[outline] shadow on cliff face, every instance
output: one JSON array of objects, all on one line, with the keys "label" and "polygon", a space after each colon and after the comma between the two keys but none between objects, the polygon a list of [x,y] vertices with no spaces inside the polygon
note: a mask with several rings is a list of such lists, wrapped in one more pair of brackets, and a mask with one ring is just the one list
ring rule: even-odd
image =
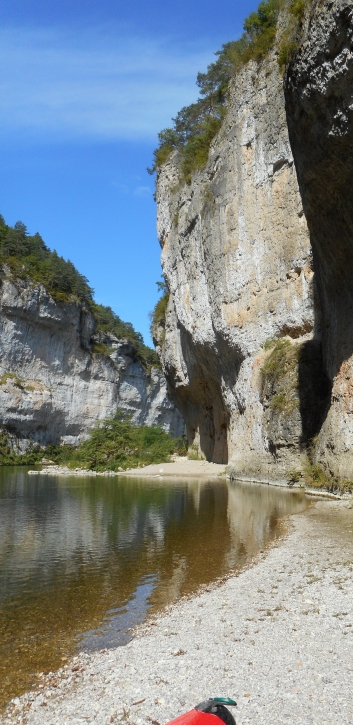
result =
[{"label": "shadow on cliff face", "polygon": [[[322,318],[322,340],[324,369],[332,382],[343,362],[353,355],[353,115],[352,98],[353,76],[353,10],[351,0],[334,0],[314,9],[305,40],[290,62],[284,81],[288,127],[304,209],[310,233],[314,259],[314,265]],[[312,420],[308,423],[310,430],[317,427]],[[307,404],[303,402],[303,411],[307,409]]]},{"label": "shadow on cliff face", "polygon": [[[189,446],[196,443],[207,460],[217,463],[228,464],[228,449],[227,436],[229,424],[229,416],[222,393],[221,384],[222,379],[231,389],[235,384],[242,359],[221,337],[216,335],[217,344],[214,348],[195,344],[187,330],[180,325],[183,356],[187,369],[189,382],[187,386],[170,390],[170,397],[177,400],[178,407],[186,423],[188,442]],[[169,383],[175,379],[174,375],[169,375]]]},{"label": "shadow on cliff face", "polygon": [[276,460],[285,456],[288,449],[303,450],[311,447],[322,426],[330,406],[331,394],[331,382],[323,369],[322,349],[321,340],[312,339],[297,342],[296,338],[289,340],[288,335],[284,338],[278,338],[271,347],[270,351],[261,368],[261,400],[264,411],[263,423],[270,452]]},{"label": "shadow on cliff face", "polygon": [[[9,415],[3,425],[7,433],[12,446],[16,452],[22,452],[27,451],[28,446],[39,446],[58,445],[62,436],[71,436],[75,437],[79,436],[82,431],[82,426],[74,423],[67,424],[64,412],[53,408],[50,403],[37,410],[37,417],[30,417],[26,418],[24,412],[20,425],[16,419],[11,419]],[[50,418],[50,426],[47,425],[48,418]]]},{"label": "shadow on cliff face", "polygon": [[323,369],[322,346],[320,340],[309,340],[301,346],[298,362],[298,385],[299,407],[302,428],[301,445],[305,448],[309,446],[320,431],[329,409],[331,398],[331,382]]}]

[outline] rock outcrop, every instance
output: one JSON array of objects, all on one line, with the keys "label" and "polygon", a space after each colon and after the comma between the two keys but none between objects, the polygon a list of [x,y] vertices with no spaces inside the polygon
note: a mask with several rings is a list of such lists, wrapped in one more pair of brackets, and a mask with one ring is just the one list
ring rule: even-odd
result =
[{"label": "rock outcrop", "polygon": [[[353,474],[353,421],[352,368],[353,364],[352,285],[353,258],[352,183],[353,164],[352,125],[352,4],[346,0],[330,0],[314,3],[298,48],[283,80],[274,50],[260,65],[251,60],[232,81],[227,113],[219,133],[212,143],[206,168],[194,173],[190,184],[181,180],[178,151],[160,169],[157,180],[157,228],[162,251],[162,267],[170,292],[165,322],[154,333],[172,397],[186,421],[189,443],[195,445],[208,460],[231,463],[234,473],[278,477],[304,464],[308,447],[318,446],[319,456],[325,456],[332,473]],[[347,465],[338,462],[338,455],[345,451]]]},{"label": "rock outcrop", "polygon": [[303,40],[288,69],[285,80],[285,91],[289,134],[297,171],[303,206],[310,233],[319,301],[316,313],[322,333],[324,367],[332,385],[332,395],[326,418],[319,433],[315,448],[315,461],[324,463],[333,474],[352,478],[353,473],[353,221],[353,8],[351,0],[332,0],[322,3],[316,3],[307,21]]},{"label": "rock outcrop", "polygon": [[98,340],[109,349],[109,355],[93,352],[95,323],[93,316],[76,302],[65,303],[55,302],[42,285],[33,285],[15,280],[8,274],[1,279],[0,294],[0,424],[7,432],[10,440],[15,448],[22,451],[34,443],[42,445],[64,443],[75,444],[85,437],[89,429],[98,421],[114,415],[119,408],[131,414],[135,424],[160,424],[174,435],[182,435],[184,427],[182,417],[168,397],[165,379],[161,369],[154,367],[147,373],[139,360],[135,359],[132,344],[127,340],[108,335]]}]

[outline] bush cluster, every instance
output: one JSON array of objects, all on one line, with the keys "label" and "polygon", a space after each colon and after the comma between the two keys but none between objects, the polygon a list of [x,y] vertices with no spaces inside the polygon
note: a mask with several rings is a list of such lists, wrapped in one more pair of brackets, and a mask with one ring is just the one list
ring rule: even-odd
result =
[{"label": "bush cluster", "polygon": [[308,488],[321,489],[336,494],[353,493],[353,481],[346,480],[332,475],[319,464],[308,462],[305,467],[304,472],[304,479]]},{"label": "bush cluster", "polygon": [[[181,109],[173,121],[173,126],[162,130],[158,135],[159,144],[154,153],[153,165],[149,170],[152,174],[164,163],[173,150],[179,150],[181,174],[185,181],[190,182],[192,173],[206,164],[211,141],[219,130],[224,116],[229,82],[235,75],[239,68],[251,59],[259,61],[268,54],[274,43],[278,15],[287,0],[262,0],[256,11],[250,14],[244,23],[244,32],[240,39],[226,43],[215,53],[217,60],[208,66],[206,73],[199,73],[196,81],[200,94],[199,99],[194,103]],[[297,5],[304,0],[293,0]]]},{"label": "bush cluster", "polygon": [[145,426],[134,427],[129,417],[118,412],[115,417],[96,425],[90,434],[89,439],[85,441],[71,453],[71,465],[80,466],[96,471],[126,469],[154,463],[168,462],[172,454],[184,449],[182,440],[173,438],[169,435],[159,426]]},{"label": "bush cluster", "polygon": [[184,440],[177,438],[173,438],[159,426],[134,426],[131,421],[131,417],[119,411],[116,416],[98,424],[90,431],[88,439],[83,442],[76,448],[68,446],[49,446],[43,450],[35,446],[32,451],[22,455],[13,453],[8,444],[6,432],[2,431],[0,435],[0,465],[31,465],[40,464],[43,458],[49,459],[55,463],[67,465],[72,468],[77,467],[100,471],[110,470],[115,471],[124,470],[150,464],[168,462],[173,453],[185,454],[186,450]]},{"label": "bush cluster", "polygon": [[181,179],[190,183],[193,172],[204,167],[207,161],[210,144],[222,125],[230,80],[235,77],[240,68],[250,60],[259,61],[266,57],[274,45],[278,17],[281,10],[287,9],[286,25],[279,50],[278,63],[282,69],[289,61],[291,55],[297,44],[297,31],[302,21],[306,8],[313,0],[262,0],[256,11],[252,12],[244,21],[242,36],[237,40],[223,44],[221,49],[215,53],[217,60],[209,65],[205,73],[198,73],[196,82],[200,96],[196,102],[182,108],[173,120],[173,125],[162,130],[158,135],[158,145],[153,155],[153,163],[148,172],[153,173],[160,168],[174,150],[179,151]]}]

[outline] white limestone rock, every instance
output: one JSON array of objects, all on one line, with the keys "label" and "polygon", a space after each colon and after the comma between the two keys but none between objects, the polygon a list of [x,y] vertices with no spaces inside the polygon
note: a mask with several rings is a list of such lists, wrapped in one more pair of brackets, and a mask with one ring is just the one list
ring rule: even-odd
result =
[{"label": "white limestone rock", "polygon": [[0,424],[8,432],[10,440],[17,450],[25,450],[32,442],[42,445],[62,443],[76,444],[87,435],[88,430],[97,422],[115,414],[118,408],[132,414],[132,420],[137,424],[159,424],[175,435],[182,435],[184,427],[182,417],[170,400],[163,372],[155,366],[148,375],[139,361],[135,360],[131,343],[111,336],[105,340],[112,351],[110,356],[92,352],[92,337],[96,323],[91,314],[76,302],[56,303],[43,286],[14,279],[5,267],[0,289]]}]

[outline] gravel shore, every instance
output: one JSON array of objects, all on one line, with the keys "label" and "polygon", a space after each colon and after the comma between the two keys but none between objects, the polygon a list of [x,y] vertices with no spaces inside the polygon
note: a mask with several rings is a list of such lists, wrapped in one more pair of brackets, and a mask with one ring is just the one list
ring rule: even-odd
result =
[{"label": "gravel shore", "polygon": [[208,697],[219,695],[235,697],[238,703],[234,713],[238,724],[277,725],[292,723],[345,725],[353,722],[353,690],[351,682],[353,670],[353,507],[349,502],[320,502],[314,504],[304,513],[290,518],[287,524],[287,534],[270,549],[260,554],[248,569],[189,599],[182,600],[138,629],[132,641],[124,647],[78,656],[60,671],[43,677],[40,689],[12,701],[1,721],[4,725],[18,723],[59,725],[93,722],[102,725],[110,723],[142,725],[162,725]]}]

